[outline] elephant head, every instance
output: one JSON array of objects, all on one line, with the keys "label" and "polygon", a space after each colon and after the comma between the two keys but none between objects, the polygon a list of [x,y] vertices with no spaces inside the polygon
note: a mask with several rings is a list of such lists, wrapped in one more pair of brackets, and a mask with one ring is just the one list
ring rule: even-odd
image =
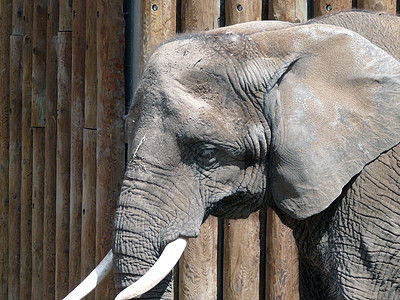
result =
[{"label": "elephant head", "polygon": [[[315,24],[294,26],[286,23],[269,23],[252,31],[245,24],[190,36],[180,37],[163,45],[154,52],[148,62],[127,119],[132,141],[130,156],[115,217],[113,241],[113,263],[117,288],[122,289],[134,283],[154,265],[165,247],[176,239],[196,237],[204,220],[210,215],[232,218],[245,218],[272,199],[283,212],[296,219],[305,219],[326,209],[340,194],[344,186],[370,162],[400,141],[400,63],[389,54],[354,32],[333,26]],[[171,296],[171,276],[167,275],[155,288],[144,294],[143,298],[167,298]],[[139,293],[134,292],[118,299],[127,299]]]}]

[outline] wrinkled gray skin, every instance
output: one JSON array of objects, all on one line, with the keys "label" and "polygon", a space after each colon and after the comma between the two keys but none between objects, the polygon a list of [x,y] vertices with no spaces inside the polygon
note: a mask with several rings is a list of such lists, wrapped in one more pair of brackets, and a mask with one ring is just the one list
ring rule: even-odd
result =
[{"label": "wrinkled gray skin", "polygon": [[[117,288],[125,287],[135,281],[152,266],[167,243],[179,237],[196,237],[204,220],[210,215],[232,218],[244,218],[264,205],[270,205],[293,230],[300,252],[301,278],[300,291],[303,299],[400,299],[400,82],[399,43],[400,23],[398,18],[365,13],[339,13],[313,22],[307,25],[294,25],[286,23],[252,23],[179,38],[160,47],[149,60],[127,120],[132,133],[132,149],[115,218],[113,244],[115,277]],[[149,299],[169,299],[171,295],[171,275],[142,297]],[[318,24],[331,24],[349,28],[366,38],[347,30]]]}]

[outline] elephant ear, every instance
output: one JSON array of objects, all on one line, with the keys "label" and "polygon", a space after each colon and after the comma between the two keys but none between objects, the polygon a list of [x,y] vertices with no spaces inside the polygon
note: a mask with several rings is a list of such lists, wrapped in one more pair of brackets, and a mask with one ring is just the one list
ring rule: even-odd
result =
[{"label": "elephant ear", "polygon": [[270,129],[276,128],[273,133],[272,145],[271,188],[274,199],[279,207],[294,218],[303,219],[320,212],[329,206],[341,193],[343,187],[369,163],[400,142],[400,63],[387,53],[356,33],[342,28],[325,25],[304,25],[272,32],[268,32],[252,35],[253,39],[262,50],[270,65],[283,65],[287,66],[281,77],[264,97],[265,111],[269,120]]}]

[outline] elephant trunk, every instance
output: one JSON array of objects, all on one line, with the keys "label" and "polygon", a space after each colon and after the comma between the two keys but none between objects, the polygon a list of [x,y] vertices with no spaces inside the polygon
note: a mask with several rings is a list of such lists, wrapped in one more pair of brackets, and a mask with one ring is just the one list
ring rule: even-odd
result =
[{"label": "elephant trunk", "polygon": [[167,245],[160,257],[154,265],[146,274],[133,284],[125,289],[116,296],[115,300],[123,300],[128,299],[135,298],[150,290],[169,274],[175,265],[179,260],[185,249],[187,244],[187,240],[183,238],[179,238]]},{"label": "elephant trunk", "polygon": [[[160,217],[161,213],[153,210],[161,210],[155,203],[144,199],[145,197],[137,195],[137,191],[128,187],[124,187],[121,193],[114,221],[113,248],[113,262],[116,288],[119,291],[128,287],[141,278],[158,260],[162,251],[163,242],[160,234],[167,224]],[[140,299],[172,299],[172,273],[167,271],[168,275],[163,279],[152,289],[148,292],[142,295]],[[121,297],[120,299],[130,299]]]}]

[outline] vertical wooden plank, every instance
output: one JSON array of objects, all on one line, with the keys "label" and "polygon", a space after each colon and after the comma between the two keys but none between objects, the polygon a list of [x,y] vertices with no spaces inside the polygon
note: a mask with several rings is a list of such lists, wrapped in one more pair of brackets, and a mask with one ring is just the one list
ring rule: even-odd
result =
[{"label": "vertical wooden plank", "polygon": [[307,1],[301,0],[271,0],[269,7],[269,19],[292,22],[293,23],[299,23],[307,21]]},{"label": "vertical wooden plank", "polygon": [[365,10],[380,11],[388,12],[389,13],[395,15],[396,13],[396,0],[358,0],[357,3],[357,8]]},{"label": "vertical wooden plank", "polygon": [[260,232],[259,211],[251,215],[248,220],[225,220],[224,263],[224,290],[223,294],[225,299],[259,299],[259,285],[260,287],[259,276],[260,254],[259,247],[260,243],[259,238]]},{"label": "vertical wooden plank", "polygon": [[55,236],[56,230],[55,226],[56,222],[56,165],[57,125],[57,53],[57,41],[59,22],[59,0],[47,0],[47,41],[46,82],[46,86],[54,88],[46,88],[46,116],[45,139],[45,146],[46,158],[45,162],[44,197],[44,232],[46,232],[43,238],[43,299],[55,299]]},{"label": "vertical wooden plank", "polygon": [[85,64],[85,124],[85,128],[96,129],[97,127],[97,38],[96,34],[97,30],[97,0],[87,0],[86,8],[86,41]]},{"label": "vertical wooden plank", "polygon": [[47,0],[34,0],[33,33],[33,53],[32,88],[32,127],[45,127],[46,96],[46,34],[47,8]]},{"label": "vertical wooden plank", "polygon": [[8,223],[9,236],[12,237],[9,241],[9,265],[8,288],[8,295],[9,299],[19,298],[20,292],[20,273],[21,243],[21,180],[22,134],[22,122],[21,124],[22,113],[22,31],[23,4],[21,0],[12,0],[12,34],[9,41],[10,45],[10,92],[9,139],[9,215]]},{"label": "vertical wooden plank", "polygon": [[142,34],[141,38],[142,44],[142,61],[142,67],[154,49],[160,44],[176,34],[176,0],[158,0],[154,1],[150,0],[141,0],[142,30]]},{"label": "vertical wooden plank", "polygon": [[[123,116],[125,112],[124,81],[124,33],[123,0],[115,1],[97,0],[98,17],[97,28],[98,87],[97,102],[97,128],[98,132],[97,139],[97,180],[96,203],[96,259],[98,263],[107,254],[111,247],[112,230],[113,218],[123,176],[125,163],[124,125]],[[113,276],[108,276],[96,290],[96,299],[111,299],[115,294]]]},{"label": "vertical wooden plank", "polygon": [[[188,241],[188,245],[180,261],[179,270],[179,299],[217,299],[217,254],[218,232],[218,219],[210,216],[202,226],[199,237]],[[181,28],[183,32],[191,32],[216,28],[219,26],[219,7],[220,1],[210,0],[201,1],[189,0],[184,0],[180,2],[182,6],[181,13]]]},{"label": "vertical wooden plank", "polygon": [[0,96],[0,128],[3,128],[0,131],[0,181],[0,299],[8,299],[7,291],[8,287],[8,224],[9,202],[9,87],[10,89],[9,78],[10,48],[9,37],[11,33],[11,13],[12,3],[8,0],[0,0],[0,15],[1,19],[0,26],[0,87],[1,91]]},{"label": "vertical wooden plank", "polygon": [[23,0],[12,0],[13,4],[12,5],[12,34],[15,35],[22,35],[23,33]]},{"label": "vertical wooden plank", "polygon": [[298,252],[296,244],[294,240],[292,230],[284,225],[280,220],[276,213],[270,208],[268,208],[267,213],[267,267],[266,290],[266,299],[288,299],[292,300],[300,299],[299,292]]},{"label": "vertical wooden plank", "polygon": [[327,14],[329,14],[343,10],[350,10],[352,7],[352,0],[316,0],[314,3],[314,13],[315,17],[318,17]]},{"label": "vertical wooden plank", "polygon": [[9,139],[9,193],[10,197],[9,202],[9,236],[13,238],[9,238],[9,266],[8,289],[8,295],[9,299],[18,299],[20,291],[20,282],[19,278],[20,264],[20,221],[21,199],[21,140],[22,124],[21,125],[22,112],[22,36],[16,36],[12,35],[10,38],[10,84]]},{"label": "vertical wooden plank", "polygon": [[[90,129],[84,129],[83,148],[83,185],[82,210],[81,259],[81,279],[84,279],[96,266],[96,217],[96,174],[97,170],[96,161],[96,149],[97,131]],[[87,300],[94,299],[95,293],[93,292],[87,296]]]},{"label": "vertical wooden plank", "polygon": [[[81,279],[83,279],[93,270],[96,265],[96,189],[97,167],[96,151],[97,139],[97,37],[97,0],[86,0],[86,36],[85,69],[85,87],[84,122],[83,153],[82,212],[81,256]],[[95,300],[95,292],[91,292],[86,298],[91,300]]]},{"label": "vertical wooden plank", "polygon": [[86,13],[86,1],[73,1],[73,7],[72,30],[72,64],[71,93],[71,144],[70,197],[70,224],[69,269],[69,291],[80,283],[81,278],[80,274],[81,266],[81,252],[82,192],[83,137],[84,119],[85,87],[85,65]]},{"label": "vertical wooden plank", "polygon": [[[63,32],[66,31],[72,31],[72,17],[73,1],[71,0],[60,0],[59,3],[59,31]],[[85,1],[81,1],[79,2],[83,2]]]},{"label": "vertical wooden plank", "polygon": [[213,29],[219,27],[220,15],[220,1],[210,0],[201,1],[191,0],[182,0],[181,3],[182,7],[181,12],[181,28],[182,32],[187,32],[207,30]]},{"label": "vertical wooden plank", "polygon": [[195,239],[190,239],[186,249],[180,261],[179,268],[179,299],[210,299],[208,300],[217,299],[217,249],[218,219],[214,217],[211,217],[202,225],[199,237]]},{"label": "vertical wooden plank", "polygon": [[43,227],[44,217],[44,179],[45,167],[44,163],[46,154],[45,151],[45,145],[43,142],[45,138],[45,128],[33,128],[33,162],[32,185],[32,250],[32,300],[47,299],[43,297],[43,245],[44,231]]},{"label": "vertical wooden plank", "polygon": [[[33,271],[32,299],[42,299],[43,296],[42,277],[47,275],[41,273],[42,266],[48,259],[47,257],[43,258],[43,251],[42,240],[48,235],[43,235],[44,226],[43,222],[44,218],[43,213],[43,185],[44,181],[43,174],[43,163],[44,141],[43,137],[44,129],[37,128],[33,134],[33,151],[32,180],[32,201],[36,208],[32,208],[32,221],[34,225],[32,228],[32,258],[34,265]],[[46,116],[46,51],[47,39],[46,35],[47,19],[47,0],[33,0],[33,23],[32,50],[33,54],[32,61],[32,105],[31,126],[34,127],[44,127]]]},{"label": "vertical wooden plank", "polygon": [[23,65],[22,74],[23,78],[22,91],[22,161],[21,196],[21,255],[20,278],[21,285],[20,292],[20,299],[31,299],[32,285],[32,276],[33,272],[32,263],[32,147],[33,147],[31,123],[32,80],[32,19],[33,15],[32,8],[32,1],[24,1],[23,12],[23,42],[22,57]]},{"label": "vertical wooden plank", "polygon": [[58,35],[58,89],[58,97],[57,110],[58,114],[57,121],[57,168],[56,172],[57,176],[56,193],[56,279],[56,288],[55,295],[56,299],[60,299],[67,295],[69,290],[68,280],[69,278],[69,211],[70,189],[70,123],[71,117],[70,113],[71,105],[71,41],[72,37],[71,32],[59,32]]},{"label": "vertical wooden plank", "polygon": [[255,1],[247,0],[240,1],[236,0],[225,0],[226,25],[230,25],[240,23],[257,20],[257,21],[261,20],[262,8],[262,1],[260,0]]}]

